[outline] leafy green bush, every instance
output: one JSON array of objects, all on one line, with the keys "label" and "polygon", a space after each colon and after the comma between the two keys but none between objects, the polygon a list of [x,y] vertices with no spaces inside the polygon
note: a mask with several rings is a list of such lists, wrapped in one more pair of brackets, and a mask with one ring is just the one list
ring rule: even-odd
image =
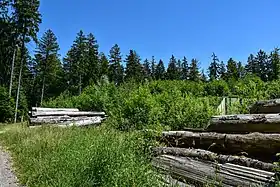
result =
[{"label": "leafy green bush", "polygon": [[7,90],[3,87],[0,86],[0,122],[6,122],[12,119],[14,112],[14,104],[13,100],[9,97]]},{"label": "leafy green bush", "polygon": [[154,187],[163,185],[159,180],[159,176],[153,169],[149,161],[147,152],[148,148],[147,133],[144,138],[141,132],[124,133],[104,127],[84,129],[76,128],[70,128],[64,129],[52,127],[45,127],[34,129],[22,128],[18,126],[14,126],[5,128],[5,133],[1,134],[0,139],[9,149],[12,153],[16,170],[21,183],[31,187],[33,186],[50,187],[63,186],[71,187],[82,186],[86,187],[97,186],[139,186]]},{"label": "leafy green bush", "polygon": [[[216,108],[220,101],[220,99],[216,97],[201,97],[204,93],[204,87],[200,83],[197,85],[191,82],[177,81],[155,81],[142,84],[140,84],[133,82],[126,83],[118,87],[112,84],[93,85],[86,88],[80,96],[72,97],[66,97],[62,96],[45,104],[45,106],[54,107],[77,107],[82,110],[91,110],[104,111],[110,116],[108,123],[117,129],[124,130],[157,129],[166,128],[177,129],[181,129],[185,127],[202,127],[206,125],[211,115],[215,114]],[[198,88],[200,93],[192,94],[196,91],[190,88]]]}]

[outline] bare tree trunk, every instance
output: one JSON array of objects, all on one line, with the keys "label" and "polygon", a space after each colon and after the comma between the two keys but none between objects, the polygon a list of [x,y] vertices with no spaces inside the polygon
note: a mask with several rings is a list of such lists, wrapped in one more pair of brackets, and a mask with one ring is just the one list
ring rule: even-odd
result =
[{"label": "bare tree trunk", "polygon": [[81,95],[82,89],[82,78],[80,73],[79,78],[79,95]]},{"label": "bare tree trunk", "polygon": [[10,81],[9,90],[9,97],[11,97],[12,87],[13,81],[14,71],[14,67],[15,61],[17,50],[18,47],[16,46],[14,50],[12,62],[11,73]]},{"label": "bare tree trunk", "polygon": [[23,64],[24,60],[25,46],[25,35],[23,35],[21,46],[21,57],[20,70],[19,75],[18,86],[17,90],[16,103],[14,123],[18,122],[17,121],[17,113],[19,100],[20,94],[21,83],[22,75]]},{"label": "bare tree trunk", "polygon": [[43,82],[41,94],[41,99],[40,106],[42,106],[44,96],[45,84],[45,75],[43,78]]},{"label": "bare tree trunk", "polygon": [[22,54],[22,57],[20,67],[19,77],[18,84],[17,92],[16,101],[15,115],[14,122],[15,124],[17,121],[17,114],[19,99],[20,91],[21,83],[22,73],[23,65],[23,61],[24,59]]}]

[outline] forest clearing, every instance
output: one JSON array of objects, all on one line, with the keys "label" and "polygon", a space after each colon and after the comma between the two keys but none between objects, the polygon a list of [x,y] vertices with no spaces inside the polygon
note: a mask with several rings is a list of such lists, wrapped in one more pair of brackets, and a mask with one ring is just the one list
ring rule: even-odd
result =
[{"label": "forest clearing", "polygon": [[[194,21],[197,13],[185,16],[186,11],[200,10],[196,6],[208,8],[209,2],[197,3],[194,8],[190,2],[171,3],[161,10],[158,3],[146,18],[142,5],[152,5],[155,1],[130,3],[129,8],[124,10],[121,3],[114,4],[103,1],[82,3],[63,0],[59,1],[49,0],[43,3],[39,0],[0,0],[0,187],[124,187],[201,186],[205,187],[220,186],[232,187],[239,186],[280,186],[279,177],[280,163],[280,54],[276,37],[272,39],[274,29],[261,30],[258,23],[253,22],[249,34],[244,27],[251,24],[240,24],[249,16],[232,17],[227,11],[221,16],[218,12],[228,10],[223,7],[203,16],[207,21],[197,27],[201,20]],[[266,19],[277,18],[278,11],[270,10],[278,6],[267,3],[260,6],[269,6]],[[226,17],[227,21],[221,22],[229,27],[222,29],[219,21],[213,23],[212,14],[221,19]],[[222,0],[217,5],[233,8],[235,2],[223,4]],[[177,7],[176,14],[169,14],[170,5]],[[271,26],[267,20],[263,28],[277,27],[275,23]],[[244,6],[237,5],[239,14]],[[184,27],[175,23],[179,18]],[[218,27],[206,27],[210,22]],[[234,25],[240,25],[240,29],[232,29]],[[252,37],[259,32],[259,38]],[[260,14],[253,14],[257,19]],[[161,1],[160,6],[166,5]],[[119,22],[114,19],[122,18]],[[192,25],[191,29],[185,25]]]}]

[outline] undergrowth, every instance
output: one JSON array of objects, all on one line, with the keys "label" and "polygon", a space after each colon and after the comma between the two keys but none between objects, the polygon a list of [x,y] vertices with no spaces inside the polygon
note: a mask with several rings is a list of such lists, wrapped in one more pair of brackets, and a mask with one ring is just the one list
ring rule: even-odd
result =
[{"label": "undergrowth", "polygon": [[149,147],[153,142],[147,134],[148,133],[134,132],[126,133],[117,131],[107,127],[90,128],[88,129],[70,128],[64,129],[53,127],[44,127],[33,129],[26,128],[19,125],[11,125],[0,128],[1,133],[0,142],[7,147],[12,154],[14,161],[14,165],[21,183],[31,187],[49,187],[56,186],[67,187],[77,187],[102,186],[106,187],[121,186],[146,187],[163,186],[159,179],[157,172],[153,170],[149,160]]}]

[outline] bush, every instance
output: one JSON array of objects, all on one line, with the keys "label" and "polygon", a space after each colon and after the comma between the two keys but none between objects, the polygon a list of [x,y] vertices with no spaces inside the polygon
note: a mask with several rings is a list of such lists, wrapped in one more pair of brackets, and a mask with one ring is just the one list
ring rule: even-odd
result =
[{"label": "bush", "polygon": [[47,103],[44,105],[51,107],[56,106],[63,107],[68,106],[73,107],[77,107],[82,110],[89,110],[104,111],[111,117],[106,121],[117,129],[124,130],[157,129],[169,128],[178,130],[187,127],[204,127],[211,116],[211,115],[215,114],[216,108],[220,101],[220,99],[215,97],[204,97],[193,94],[194,90],[191,89],[192,86],[201,90],[199,94],[203,95],[205,89],[200,84],[196,85],[191,82],[177,81],[155,81],[144,84],[140,84],[132,82],[126,83],[118,87],[112,84],[94,85],[87,87],[80,96],[74,97],[64,97],[63,95],[58,98]]},{"label": "bush", "polygon": [[14,104],[13,100],[9,97],[7,90],[3,87],[0,86],[0,122],[5,122],[9,121],[13,118],[14,112]]},{"label": "bush", "polygon": [[141,133],[134,132],[132,133],[122,133],[105,127],[85,129],[72,128],[62,129],[58,128],[44,127],[37,129],[30,129],[15,127],[11,130],[7,130],[1,134],[0,138],[12,153],[14,160],[14,165],[21,183],[30,186],[40,186],[44,187],[59,186],[65,186],[69,187],[82,186],[86,187],[95,186],[137,186],[141,187],[144,186],[149,187],[163,186],[159,180],[158,174],[153,169],[148,159],[150,154],[145,153],[148,149],[145,139]]}]

